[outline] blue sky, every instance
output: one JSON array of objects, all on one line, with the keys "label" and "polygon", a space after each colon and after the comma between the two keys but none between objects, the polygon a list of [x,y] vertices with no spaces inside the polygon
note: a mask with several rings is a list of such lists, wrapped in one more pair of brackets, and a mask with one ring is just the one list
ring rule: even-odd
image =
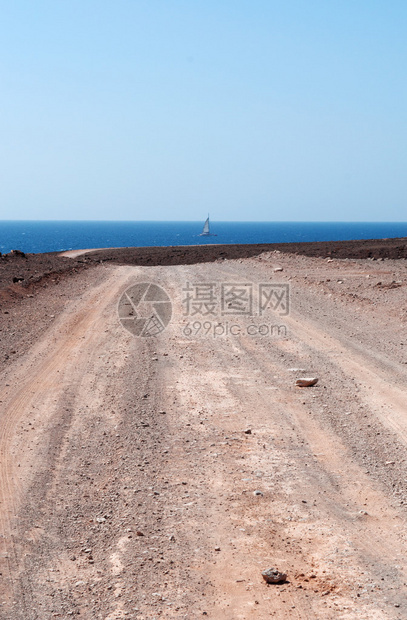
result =
[{"label": "blue sky", "polygon": [[0,3],[0,219],[71,219],[202,220],[209,210],[214,220],[406,221],[407,188],[407,3],[402,1],[348,0],[99,0],[17,0]]}]

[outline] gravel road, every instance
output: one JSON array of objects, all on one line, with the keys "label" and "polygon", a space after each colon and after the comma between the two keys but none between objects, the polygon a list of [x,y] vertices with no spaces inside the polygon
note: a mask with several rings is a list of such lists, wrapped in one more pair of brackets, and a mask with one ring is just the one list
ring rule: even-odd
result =
[{"label": "gravel road", "polygon": [[[197,264],[149,267],[104,263],[82,271],[26,300],[30,315],[25,326],[21,309],[11,309],[5,318],[18,335],[19,348],[2,361],[0,389],[0,618],[6,620],[46,620],[75,617],[96,620],[209,617],[214,619],[313,618],[357,619],[406,618],[407,397],[406,310],[407,265],[405,260],[333,259],[307,257],[274,251],[249,258]],[[118,319],[118,301],[130,286],[151,282],[166,290],[173,310],[169,324],[155,336],[134,336]],[[133,302],[138,316],[148,318],[164,302],[156,297]],[[286,583],[268,585],[260,574],[271,567],[288,574]],[[298,388],[295,384],[300,377],[319,377],[315,387]]]}]

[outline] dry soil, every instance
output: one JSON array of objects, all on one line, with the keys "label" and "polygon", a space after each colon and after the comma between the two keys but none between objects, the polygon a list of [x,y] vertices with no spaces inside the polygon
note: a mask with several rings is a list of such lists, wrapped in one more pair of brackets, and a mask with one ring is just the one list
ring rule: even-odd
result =
[{"label": "dry soil", "polygon": [[[406,618],[407,424],[406,260],[314,257],[268,250],[248,258],[216,259],[204,264],[142,266],[102,260],[99,253],[84,254],[86,264],[28,290],[21,285],[19,296],[3,296],[1,333],[0,434],[0,618],[6,620],[46,620],[76,617],[94,620],[209,617],[215,619],[313,618],[352,619]],[[133,336],[118,320],[118,301],[129,286],[152,282],[166,290],[172,305],[171,322],[156,336]],[[287,573],[286,583],[267,586],[260,573],[271,566]],[[297,378],[319,377],[316,387],[296,388]],[[138,306],[139,316],[148,316],[152,305]]]}]

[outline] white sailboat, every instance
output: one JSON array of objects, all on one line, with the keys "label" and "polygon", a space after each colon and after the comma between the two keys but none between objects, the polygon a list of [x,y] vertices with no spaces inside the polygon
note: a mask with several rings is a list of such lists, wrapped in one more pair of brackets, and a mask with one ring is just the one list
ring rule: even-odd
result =
[{"label": "white sailboat", "polygon": [[209,213],[208,216],[204,224],[204,226],[201,234],[199,235],[202,236],[218,236],[215,234],[210,232],[209,217]]}]

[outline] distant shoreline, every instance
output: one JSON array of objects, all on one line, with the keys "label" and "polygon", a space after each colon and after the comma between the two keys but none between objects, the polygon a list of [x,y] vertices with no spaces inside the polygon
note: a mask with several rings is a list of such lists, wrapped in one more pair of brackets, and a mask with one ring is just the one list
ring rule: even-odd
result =
[{"label": "distant shoreline", "polygon": [[[249,258],[267,252],[280,252],[303,255],[310,257],[348,259],[346,258],[363,259],[407,259],[407,237],[400,238],[345,241],[268,243],[264,244],[221,244],[166,246],[136,247],[80,250],[72,251],[72,255],[89,263],[111,262],[119,264],[131,264],[143,266],[191,264],[203,262],[210,262],[221,259],[228,260]],[[68,255],[64,252],[58,255]]]}]

